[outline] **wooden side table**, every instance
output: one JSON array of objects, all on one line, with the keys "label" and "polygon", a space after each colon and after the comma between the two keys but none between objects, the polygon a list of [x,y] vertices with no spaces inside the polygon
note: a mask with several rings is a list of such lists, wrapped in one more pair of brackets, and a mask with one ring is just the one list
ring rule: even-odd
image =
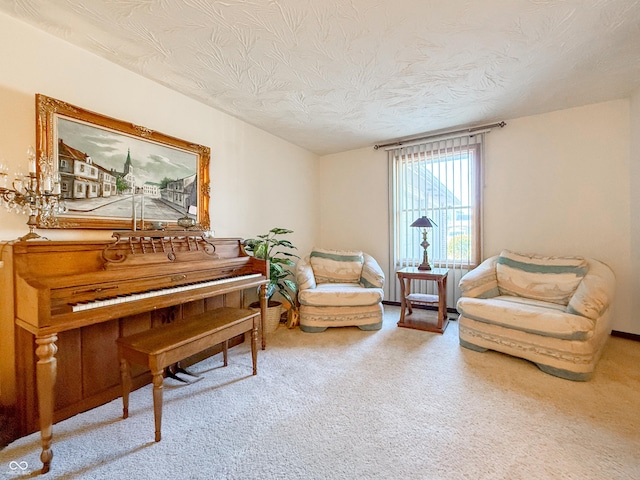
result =
[{"label": "wooden side table", "polygon": [[[397,275],[401,288],[401,313],[398,326],[434,332],[439,333],[443,333],[449,321],[447,314],[446,299],[446,291],[447,279],[449,270],[445,268],[436,268],[429,270],[420,270],[416,267],[406,267],[397,271]],[[409,319],[405,318],[413,313],[412,304],[427,305],[438,305],[437,321],[435,324],[427,319],[423,319],[413,318]],[[436,281],[438,286],[438,295],[434,295],[417,293],[411,293],[411,283],[412,279]],[[409,314],[404,315],[407,309]]]}]

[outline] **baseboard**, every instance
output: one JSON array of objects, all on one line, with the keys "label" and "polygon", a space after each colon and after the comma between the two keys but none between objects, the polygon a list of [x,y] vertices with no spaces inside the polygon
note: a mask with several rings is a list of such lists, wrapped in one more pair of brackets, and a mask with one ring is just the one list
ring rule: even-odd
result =
[{"label": "baseboard", "polygon": [[617,331],[614,329],[611,333],[611,337],[612,336],[623,338],[640,342],[640,335],[631,333]]}]

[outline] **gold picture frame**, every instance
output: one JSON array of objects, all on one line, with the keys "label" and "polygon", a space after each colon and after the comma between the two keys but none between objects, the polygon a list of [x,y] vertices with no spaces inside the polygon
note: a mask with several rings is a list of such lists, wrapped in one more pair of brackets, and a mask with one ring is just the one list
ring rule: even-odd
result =
[{"label": "gold picture frame", "polygon": [[41,94],[36,94],[36,139],[37,173],[48,162],[52,167],[57,189],[66,210],[57,214],[57,226],[39,224],[39,228],[62,228],[128,230],[157,228],[180,229],[187,225],[194,225],[204,230],[209,230],[210,179],[209,174],[210,148],[154,131],[150,129],[90,111]]}]

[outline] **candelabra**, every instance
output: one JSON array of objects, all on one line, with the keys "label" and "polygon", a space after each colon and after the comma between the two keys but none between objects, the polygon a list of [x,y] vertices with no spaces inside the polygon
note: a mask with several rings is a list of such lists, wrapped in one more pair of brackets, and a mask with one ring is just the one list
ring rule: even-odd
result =
[{"label": "candelabra", "polygon": [[9,169],[7,165],[0,164],[0,201],[6,209],[12,212],[28,214],[29,218],[27,222],[29,233],[19,239],[23,241],[39,238],[43,238],[34,231],[36,227],[52,228],[59,226],[56,215],[66,211],[66,204],[60,197],[60,180],[59,173],[55,171],[52,158],[43,157],[39,159],[39,172],[36,174],[36,156],[32,147],[29,147],[27,151],[29,170],[28,176],[17,172],[10,186],[8,186]]}]

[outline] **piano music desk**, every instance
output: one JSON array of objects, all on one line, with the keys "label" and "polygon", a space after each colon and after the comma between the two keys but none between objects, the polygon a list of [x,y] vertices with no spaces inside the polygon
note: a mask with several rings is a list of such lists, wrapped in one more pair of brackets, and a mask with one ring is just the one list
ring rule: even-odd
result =
[{"label": "piano music desk", "polygon": [[253,369],[253,375],[257,375],[257,346],[258,328],[260,321],[260,312],[244,309],[224,307],[194,316],[187,319],[121,338],[117,339],[123,392],[123,419],[128,418],[128,407],[131,385],[130,362],[146,366],[150,369],[153,379],[153,394],[155,429],[155,442],[161,441],[161,428],[163,393],[163,374],[165,368],[183,359],[220,343],[224,344],[224,362],[226,367],[227,343],[229,339],[246,332],[251,332],[251,346]]}]

